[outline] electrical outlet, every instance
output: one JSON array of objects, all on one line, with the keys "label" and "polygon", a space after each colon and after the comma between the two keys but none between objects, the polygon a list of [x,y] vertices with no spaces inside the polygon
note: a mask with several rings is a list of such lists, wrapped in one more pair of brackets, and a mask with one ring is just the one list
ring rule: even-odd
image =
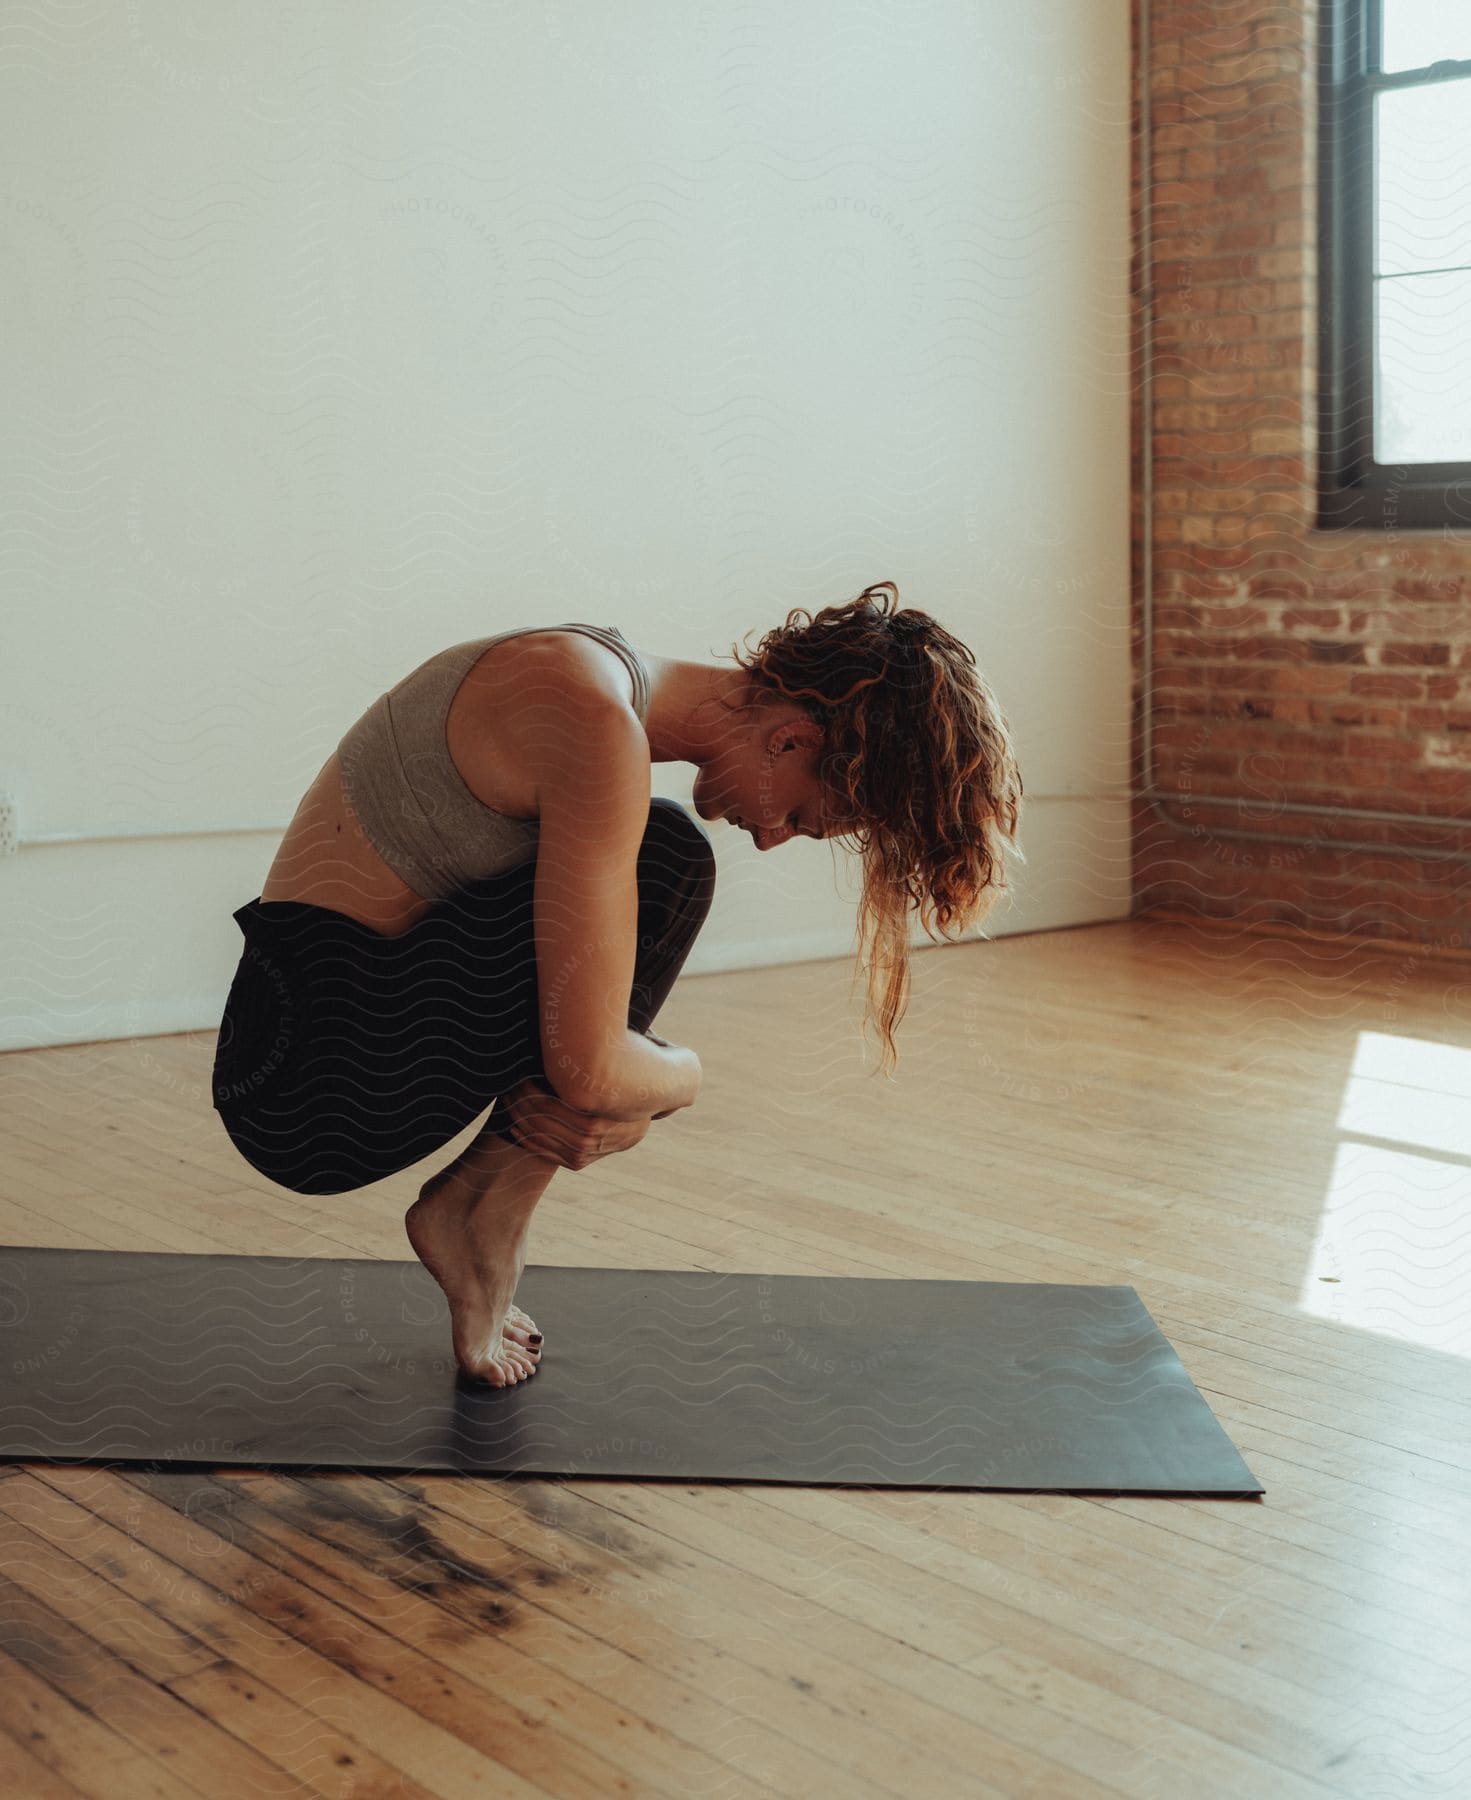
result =
[{"label": "electrical outlet", "polygon": [[18,846],[18,803],[13,793],[0,792],[0,858],[16,853]]}]

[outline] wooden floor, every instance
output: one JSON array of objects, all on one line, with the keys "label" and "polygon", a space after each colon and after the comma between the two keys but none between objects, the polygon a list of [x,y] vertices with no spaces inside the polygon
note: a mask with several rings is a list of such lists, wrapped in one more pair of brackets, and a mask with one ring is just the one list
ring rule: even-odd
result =
[{"label": "wooden floor", "polygon": [[[1471,1794],[1471,1050],[1471,966],[1397,951],[1142,921],[923,951],[893,1086],[862,1065],[847,962],[683,980],[658,1028],[702,1053],[703,1098],[634,1151],[555,1178],[532,1227],[531,1262],[1134,1285],[1267,1493],[1261,1502],[559,1480],[0,1467],[0,1790],[27,1796],[445,1795],[878,1796],[1418,1796]],[[208,1104],[213,1032],[15,1054],[0,1060],[0,1237],[13,1244],[408,1259],[400,1217],[431,1164],[359,1193],[313,1201],[270,1188],[237,1157]]]}]

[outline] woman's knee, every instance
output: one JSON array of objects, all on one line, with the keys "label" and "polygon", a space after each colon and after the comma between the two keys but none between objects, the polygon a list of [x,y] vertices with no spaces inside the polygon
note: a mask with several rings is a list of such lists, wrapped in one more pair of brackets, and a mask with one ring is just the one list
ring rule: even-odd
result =
[{"label": "woman's knee", "polygon": [[703,825],[678,803],[658,795],[653,798],[641,855],[643,879],[655,883],[666,903],[682,914],[695,913],[703,920],[710,907],[715,888],[716,860],[711,840]]},{"label": "woman's knee", "polygon": [[646,844],[651,841],[674,852],[681,860],[692,864],[698,869],[713,872],[716,860],[711,839],[703,824],[681,804],[665,796],[655,796],[651,799],[649,820],[645,835]]}]

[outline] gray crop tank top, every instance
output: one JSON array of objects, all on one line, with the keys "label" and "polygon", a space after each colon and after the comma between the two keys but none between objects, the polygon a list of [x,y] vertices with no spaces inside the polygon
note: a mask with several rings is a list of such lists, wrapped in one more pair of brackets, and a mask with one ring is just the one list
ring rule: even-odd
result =
[{"label": "gray crop tank top", "polygon": [[408,886],[425,899],[440,899],[475,880],[499,873],[535,857],[539,822],[512,818],[480,802],[461,778],[447,747],[446,722],[455,693],[476,662],[494,643],[536,631],[577,631],[601,641],[621,657],[633,678],[633,707],[646,724],[651,688],[646,664],[614,627],[568,623],[522,627],[459,644],[432,656],[377,699],[349,729],[337,745],[343,782],[354,812],[374,849]]}]

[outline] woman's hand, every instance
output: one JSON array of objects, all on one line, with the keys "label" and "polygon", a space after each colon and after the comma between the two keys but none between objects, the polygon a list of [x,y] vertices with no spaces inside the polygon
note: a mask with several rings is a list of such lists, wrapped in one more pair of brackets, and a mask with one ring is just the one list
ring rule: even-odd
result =
[{"label": "woman's hand", "polygon": [[520,1147],[559,1166],[579,1172],[604,1155],[634,1147],[646,1136],[652,1119],[622,1120],[577,1109],[560,1099],[544,1080],[530,1076],[504,1092],[497,1102],[511,1117],[509,1135]]}]

